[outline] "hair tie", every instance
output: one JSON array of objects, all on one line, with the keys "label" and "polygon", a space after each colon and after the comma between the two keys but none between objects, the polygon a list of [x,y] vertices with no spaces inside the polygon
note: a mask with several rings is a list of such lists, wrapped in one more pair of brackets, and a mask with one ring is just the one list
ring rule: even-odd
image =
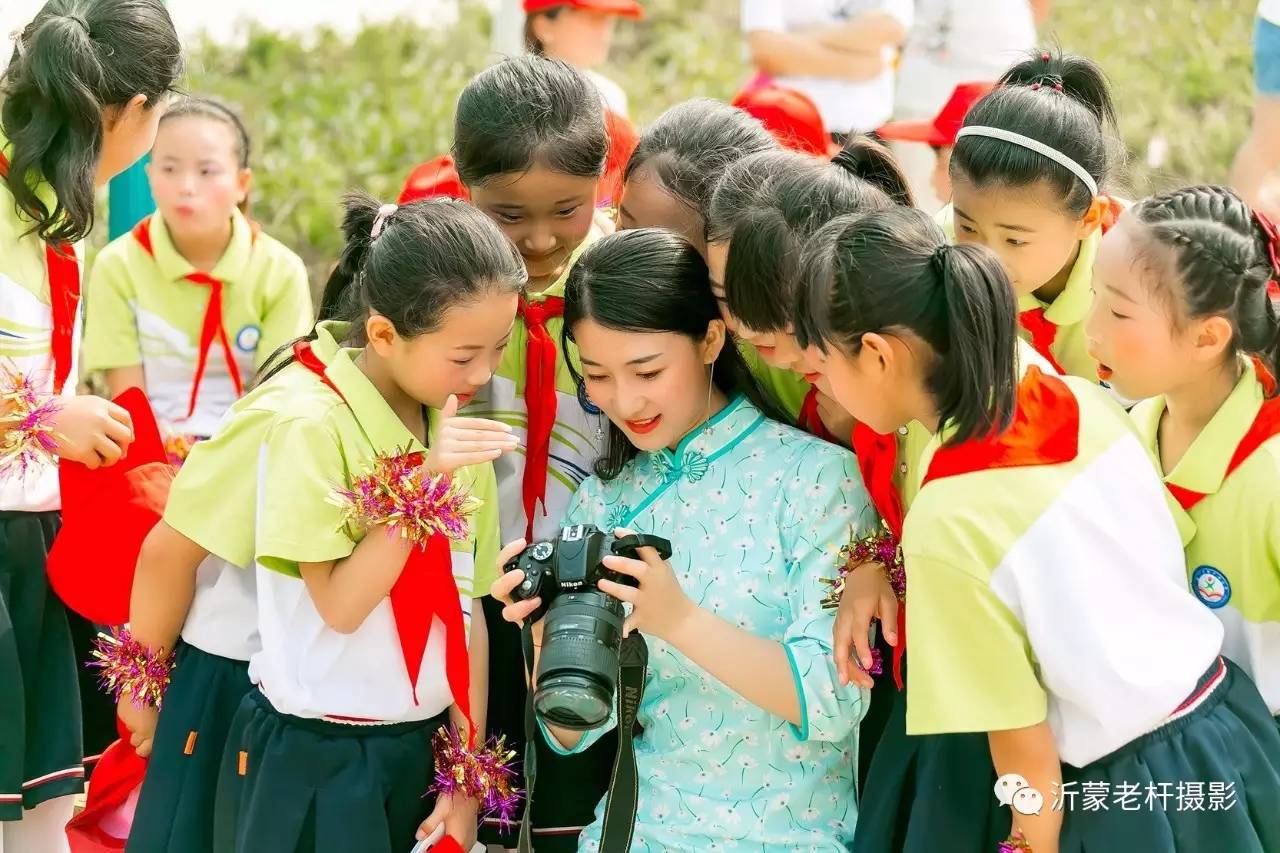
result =
[{"label": "hair tie", "polygon": [[82,28],[86,35],[92,36],[88,23],[79,15],[71,14],[61,16],[75,22]]},{"label": "hair tie", "polygon": [[1253,217],[1267,239],[1267,255],[1274,278],[1280,277],[1280,231],[1265,214],[1258,210],[1252,211]]},{"label": "hair tie", "polygon": [[1051,57],[1050,53],[1046,51],[1047,52],[1042,52],[1041,56],[1041,60],[1046,63],[1048,63],[1051,61]]},{"label": "hair tie", "polygon": [[940,279],[945,282],[946,261],[949,251],[953,248],[951,244],[943,243],[936,247],[931,256],[931,262]]},{"label": "hair tie", "polygon": [[398,209],[398,205],[389,203],[379,207],[372,226],[371,233],[371,240],[376,240],[382,232],[387,221]]}]

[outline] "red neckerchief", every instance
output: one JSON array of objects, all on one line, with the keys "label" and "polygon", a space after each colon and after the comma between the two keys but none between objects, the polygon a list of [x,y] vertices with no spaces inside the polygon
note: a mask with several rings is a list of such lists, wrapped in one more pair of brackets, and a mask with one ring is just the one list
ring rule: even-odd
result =
[{"label": "red neckerchief", "polygon": [[[1252,423],[1240,441],[1228,464],[1224,477],[1224,481],[1265,442],[1280,433],[1280,398],[1275,397],[1276,380],[1261,361],[1255,358],[1253,362],[1256,375],[1264,390],[1266,397]],[[1208,495],[1166,482],[1166,487],[1184,510],[1189,511]]]},{"label": "red neckerchief", "polygon": [[[453,573],[450,542],[442,533],[432,535],[426,547],[414,547],[389,594],[395,624],[415,705],[418,704],[416,684],[434,620],[438,616],[446,629],[445,648],[446,677],[455,703],[466,719],[472,736],[476,730],[471,716],[469,660],[462,609],[459,603],[459,593]],[[316,375],[345,402],[345,398],[325,373],[326,366],[315,354],[310,341],[300,341],[294,345],[295,360]]]},{"label": "red neckerchief", "polygon": [[[55,394],[61,393],[71,372],[73,353],[73,335],[76,314],[80,298],[80,274],[74,247],[69,243],[54,244],[45,242],[45,250],[49,281],[52,324],[50,347],[54,365],[54,378],[53,389]],[[9,171],[9,160],[0,151],[0,179],[7,178]]]},{"label": "red neckerchief", "polygon": [[545,327],[548,319],[563,316],[564,300],[560,297],[549,297],[539,302],[531,302],[521,295],[518,305],[518,312],[527,329],[525,401],[527,412],[527,449],[522,485],[523,503],[527,521],[526,540],[532,542],[536,506],[541,501],[545,515],[545,496],[551,437],[557,410],[556,383],[556,345]]},{"label": "red neckerchief", "polygon": [[[188,419],[194,414],[199,391],[213,339],[217,337],[221,344],[225,362],[237,396],[243,395],[243,387],[239,369],[236,363],[223,322],[223,304],[222,293],[224,285],[221,280],[205,273],[197,271],[186,275],[183,279],[210,288],[210,293],[203,320],[195,373],[190,393]],[[154,250],[149,231],[152,217],[148,216],[136,225],[131,234],[147,255],[154,259]],[[253,240],[257,235],[256,226],[253,230]]]},{"label": "red neckerchief", "polygon": [[[1020,312],[1018,316],[1019,324],[1029,333],[1031,346],[1061,374],[1067,374],[1052,352],[1052,347],[1056,339],[1057,325],[1045,319],[1045,307],[1037,307]],[[1107,197],[1107,207],[1102,216],[1100,223],[1102,234],[1106,234],[1115,223],[1123,212],[1124,208],[1116,199]]]},{"label": "red neckerchief", "polygon": [[[897,436],[893,434],[880,434],[860,422],[855,422],[850,442],[862,477],[872,503],[891,533],[901,543],[905,513],[901,494],[892,481],[897,461]],[[893,671],[896,687],[903,690],[902,662],[906,647],[906,602],[898,602],[898,641],[893,651]]]},{"label": "red neckerchief", "polygon": [[1058,377],[1044,375],[1036,365],[1028,366],[1017,388],[1014,421],[1007,430],[995,436],[973,439],[951,446],[944,445],[935,452],[922,482],[922,488],[933,480],[985,470],[1057,464],[1073,460],[1078,453],[1080,406],[1066,383]]},{"label": "red neckerchief", "polygon": [[797,426],[812,435],[830,443],[838,443],[837,439],[828,431],[819,414],[817,398],[818,390],[816,386],[811,386],[803,400],[797,421]]}]

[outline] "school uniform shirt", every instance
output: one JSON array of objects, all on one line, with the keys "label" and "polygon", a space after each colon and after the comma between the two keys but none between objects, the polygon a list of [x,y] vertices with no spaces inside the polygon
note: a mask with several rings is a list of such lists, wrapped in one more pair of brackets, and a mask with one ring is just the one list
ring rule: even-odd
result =
[{"label": "school uniform shirt", "polygon": [[[31,231],[35,221],[18,211],[8,187],[0,187],[0,372],[7,369],[24,374],[40,393],[54,394],[54,362],[52,348],[53,315],[45,243]],[[25,477],[14,474],[0,477],[0,511],[45,511],[61,509],[57,465],[42,465],[27,472]],[[69,377],[59,392],[63,396],[75,395],[83,311],[77,309],[71,341],[72,362]],[[48,210],[54,210],[57,202],[52,186],[42,180],[34,188]],[[6,139],[0,134],[0,152],[9,157],[11,153]],[[73,248],[78,259],[84,258],[82,242]]]},{"label": "school uniform shirt", "polygon": [[[603,452],[606,421],[569,372],[561,342],[563,317],[550,317],[544,325],[556,351],[554,382],[557,408],[550,438],[544,501],[534,510],[533,529],[534,539],[550,539],[556,536],[563,516],[577,487],[591,474],[593,466]],[[462,413],[467,416],[497,420],[512,426],[521,444],[516,452],[503,454],[493,464],[498,486],[502,542],[526,537],[527,518],[522,490],[529,436],[529,408],[526,398],[529,332],[525,319],[518,316],[502,359],[490,383],[479,391]],[[579,255],[601,234],[594,226],[588,236],[576,250],[562,277],[542,292],[526,296],[530,303],[541,303],[549,297],[563,298],[569,271]]]},{"label": "school uniform shirt", "polygon": [[[195,444],[173,481],[164,514],[165,523],[211,553],[199,566],[194,597],[181,633],[184,641],[214,655],[246,661],[259,649],[254,553],[258,479],[255,475],[262,445],[282,402],[311,384],[314,374],[297,364],[288,366],[236,402],[210,439]],[[322,360],[331,360],[339,351],[338,341],[346,338],[350,324],[328,320],[318,326],[312,349]]]},{"label": "school uniform shirt", "polygon": [[[1205,495],[1186,511],[1179,504],[1173,509],[1183,532],[1187,575],[1192,593],[1225,627],[1223,653],[1249,672],[1273,715],[1280,715],[1280,435],[1265,441],[1228,474],[1228,465],[1263,404],[1264,391],[1251,363],[1243,362],[1242,374],[1232,392],[1171,471],[1161,474],[1168,489]],[[1159,425],[1165,410],[1164,396],[1142,401],[1131,413],[1142,440],[1159,465]]]},{"label": "school uniform shirt", "polygon": [[787,418],[789,423],[795,423],[800,416],[807,396],[812,386],[797,372],[790,370],[771,366],[761,358],[753,345],[739,338],[735,338],[740,354],[752,375],[761,388],[778,407]]},{"label": "school uniform shirt", "polygon": [[[84,370],[93,371],[141,365],[145,374],[147,395],[162,426],[168,431],[199,436],[210,436],[237,396],[221,343],[216,337],[210,347],[194,413],[188,417],[203,324],[211,293],[211,287],[185,278],[197,270],[176,250],[164,219],[157,212],[143,227],[150,241],[151,253],[132,232],[116,239],[98,255],[88,281],[84,353]],[[300,258],[269,235],[259,232],[237,211],[233,212],[231,241],[209,275],[222,281],[222,322],[243,386],[248,387],[256,369],[283,343],[307,333],[313,323],[313,310],[306,270]]]},{"label": "school uniform shirt", "polygon": [[[333,354],[315,350],[338,394],[317,376],[279,402],[278,414],[266,434],[257,468],[258,490],[255,548],[261,648],[250,660],[250,676],[280,713],[310,718],[334,716],[393,722],[422,721],[435,717],[454,703],[445,673],[445,630],[437,618],[417,673],[412,674],[417,697],[406,672],[389,597],[382,600],[354,632],[343,635],[324,623],[300,575],[299,564],[342,560],[350,555],[364,536],[343,523],[343,511],[329,498],[335,487],[348,487],[353,478],[369,472],[376,453],[425,451],[354,362],[360,350],[342,349]],[[465,540],[451,542],[452,569],[468,631],[473,599],[486,594],[497,572],[498,536],[496,489],[491,464],[464,467],[453,474],[456,482],[481,501]],[[434,435],[439,416],[431,411],[429,430]]]},{"label": "school uniform shirt", "polygon": [[909,586],[911,664],[907,677],[907,733],[917,735],[1016,729],[1049,721],[1062,761],[1080,768],[1159,727],[1188,696],[1220,650],[1223,628],[1187,591],[1180,539],[1151,460],[1124,412],[1098,387],[1075,377],[1051,377],[1027,366],[1018,389],[1018,409],[1014,425],[998,438],[943,449],[936,435],[921,459],[922,485],[904,524],[903,550]]},{"label": "school uniform shirt", "polygon": [[[693,602],[746,631],[782,644],[790,661],[801,710],[799,727],[764,711],[724,685],[664,641],[648,636],[649,664],[638,716],[645,734],[634,743],[642,785],[633,850],[844,850],[851,841],[856,815],[857,725],[866,710],[867,692],[839,685],[830,653],[834,612],[822,609],[823,579],[832,577],[841,545],[878,524],[850,452],[769,419],[741,396],[680,441],[676,449],[641,453],[611,482],[589,478],[576,494],[564,524],[591,523],[604,530],[619,526],[668,538],[674,547],[670,563],[684,591]],[[597,850],[604,804],[600,805],[579,849]],[[586,734],[573,752],[584,750],[616,724],[616,720]]]},{"label": "school uniform shirt", "polygon": [[[842,133],[876,130],[892,116],[896,73],[893,67],[899,51],[893,45],[882,48],[886,68],[879,76],[863,81],[850,81],[833,78],[784,76],[775,78],[778,83],[801,91],[816,103],[828,131]],[[891,16],[909,30],[913,22],[915,0],[741,0],[740,11],[741,29],[748,34],[754,31],[790,33],[845,24],[867,13],[882,12]]]},{"label": "school uniform shirt", "polygon": [[1273,24],[1280,24],[1280,0],[1260,0],[1257,11],[1257,16]]}]

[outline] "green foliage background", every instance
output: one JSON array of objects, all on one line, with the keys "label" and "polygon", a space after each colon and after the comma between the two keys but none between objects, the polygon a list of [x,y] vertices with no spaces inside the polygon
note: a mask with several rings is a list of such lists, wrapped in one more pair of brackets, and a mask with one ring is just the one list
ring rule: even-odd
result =
[{"label": "green foliage background", "polygon": [[[364,187],[383,199],[395,196],[412,166],[449,148],[453,104],[465,81],[491,59],[488,14],[472,0],[465,0],[457,25],[434,31],[403,22],[367,27],[351,39],[323,30],[306,40],[254,29],[244,45],[232,47],[205,42],[190,45],[188,91],[221,97],[241,107],[254,137],[254,213],[265,229],[302,254],[317,286],[340,248],[338,197],[348,187]],[[1224,181],[1234,152],[1248,128],[1251,98],[1251,37],[1256,0],[1171,0],[1103,2],[1096,0],[1058,0],[1042,40],[1094,57],[1111,76],[1121,120],[1121,136],[1129,161],[1118,182],[1126,195],[1137,196],[1189,181]],[[737,3],[730,0],[647,0],[648,17],[639,25],[621,24],[608,73],[630,93],[633,117],[641,127],[669,105],[698,94],[728,99],[749,73],[737,26]],[[1152,138],[1167,142],[1167,156],[1157,169],[1146,164]]]}]

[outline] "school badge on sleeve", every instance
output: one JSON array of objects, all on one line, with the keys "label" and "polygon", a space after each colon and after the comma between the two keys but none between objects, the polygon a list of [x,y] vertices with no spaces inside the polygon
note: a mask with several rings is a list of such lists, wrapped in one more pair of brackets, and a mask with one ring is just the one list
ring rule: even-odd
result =
[{"label": "school badge on sleeve", "polygon": [[1198,599],[1209,608],[1216,609],[1223,607],[1228,603],[1231,597],[1231,586],[1226,576],[1216,568],[1208,565],[1201,565],[1193,572],[1191,580],[1191,589]]}]

